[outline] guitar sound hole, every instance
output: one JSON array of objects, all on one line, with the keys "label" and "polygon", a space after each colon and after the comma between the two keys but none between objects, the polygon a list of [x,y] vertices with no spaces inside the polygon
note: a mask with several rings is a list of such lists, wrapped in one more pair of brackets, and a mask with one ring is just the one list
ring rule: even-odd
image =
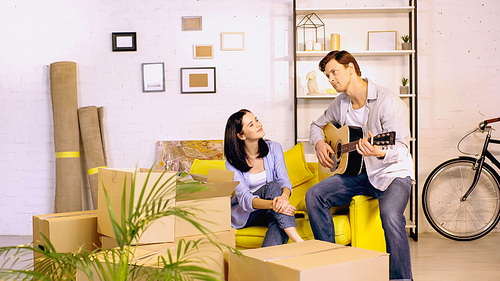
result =
[{"label": "guitar sound hole", "polygon": [[339,159],[341,158],[341,153],[342,155],[341,150],[341,145],[343,144],[339,143],[337,145],[336,154],[336,158]]}]

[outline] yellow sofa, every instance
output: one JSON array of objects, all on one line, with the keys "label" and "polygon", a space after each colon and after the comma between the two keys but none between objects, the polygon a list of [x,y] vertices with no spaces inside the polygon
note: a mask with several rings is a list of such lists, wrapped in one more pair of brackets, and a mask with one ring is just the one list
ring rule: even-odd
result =
[{"label": "yellow sofa", "polygon": [[[346,245],[384,252],[386,251],[384,235],[380,219],[378,205],[378,200],[365,196],[355,196],[348,206],[332,208],[332,216],[335,226],[335,231],[336,243]],[[298,233],[305,240],[309,240],[314,238],[309,222],[304,200],[307,190],[318,182],[318,163],[305,162],[302,142],[291,149],[284,152],[288,173],[292,183],[293,191],[289,202],[296,207],[296,220]],[[267,228],[265,227],[250,227],[236,230],[236,247],[240,249],[258,248],[261,247]],[[201,160],[195,159],[191,168],[191,173],[207,175],[209,169],[225,169],[224,160]]]}]

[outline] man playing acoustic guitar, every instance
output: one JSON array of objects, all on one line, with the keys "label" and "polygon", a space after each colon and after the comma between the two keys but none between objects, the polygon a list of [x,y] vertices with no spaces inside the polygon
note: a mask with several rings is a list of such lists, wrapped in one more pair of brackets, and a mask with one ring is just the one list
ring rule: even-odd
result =
[{"label": "man playing acoustic guitar", "polygon": [[[357,141],[356,150],[362,157],[362,168],[353,174],[336,174],[325,179],[309,189],[306,195],[306,204],[312,230],[316,239],[335,243],[335,232],[330,207],[348,205],[353,196],[360,195],[372,196],[378,199],[382,224],[385,233],[386,249],[390,256],[390,280],[412,280],[411,260],[408,236],[405,227],[404,211],[409,199],[414,172],[413,163],[409,150],[410,133],[407,107],[399,97],[389,90],[361,77],[361,72],[355,59],[348,51],[331,51],[320,61],[319,67],[339,94],[331,103],[327,109],[316,121],[312,122],[310,130],[310,141],[315,147],[318,160],[322,166],[333,169],[332,155],[336,155],[336,151],[327,143],[323,129],[330,123],[340,126],[360,127],[365,137]],[[370,143],[370,137],[393,130],[396,134],[394,145],[383,147]]]}]

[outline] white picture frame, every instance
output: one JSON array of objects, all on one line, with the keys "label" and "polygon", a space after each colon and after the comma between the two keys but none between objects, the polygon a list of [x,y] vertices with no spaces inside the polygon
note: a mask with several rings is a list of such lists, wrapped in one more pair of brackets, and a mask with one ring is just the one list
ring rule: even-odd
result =
[{"label": "white picture frame", "polygon": [[243,32],[222,32],[221,35],[221,50],[224,51],[244,51],[245,49],[245,33]]},{"label": "white picture frame", "polygon": [[368,31],[368,51],[392,51],[396,50],[397,35],[397,31]]},{"label": "white picture frame", "polygon": [[197,44],[193,45],[193,58],[196,59],[213,59],[214,57],[214,49],[212,44]]}]

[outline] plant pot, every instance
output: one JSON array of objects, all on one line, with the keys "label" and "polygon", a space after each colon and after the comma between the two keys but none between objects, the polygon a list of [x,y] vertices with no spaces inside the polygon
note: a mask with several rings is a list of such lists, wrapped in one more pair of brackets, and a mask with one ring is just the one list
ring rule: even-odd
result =
[{"label": "plant pot", "polygon": [[409,87],[407,86],[400,86],[400,95],[408,95],[409,93]]},{"label": "plant pot", "polygon": [[402,50],[411,50],[411,43],[407,42],[409,43],[402,43]]}]

